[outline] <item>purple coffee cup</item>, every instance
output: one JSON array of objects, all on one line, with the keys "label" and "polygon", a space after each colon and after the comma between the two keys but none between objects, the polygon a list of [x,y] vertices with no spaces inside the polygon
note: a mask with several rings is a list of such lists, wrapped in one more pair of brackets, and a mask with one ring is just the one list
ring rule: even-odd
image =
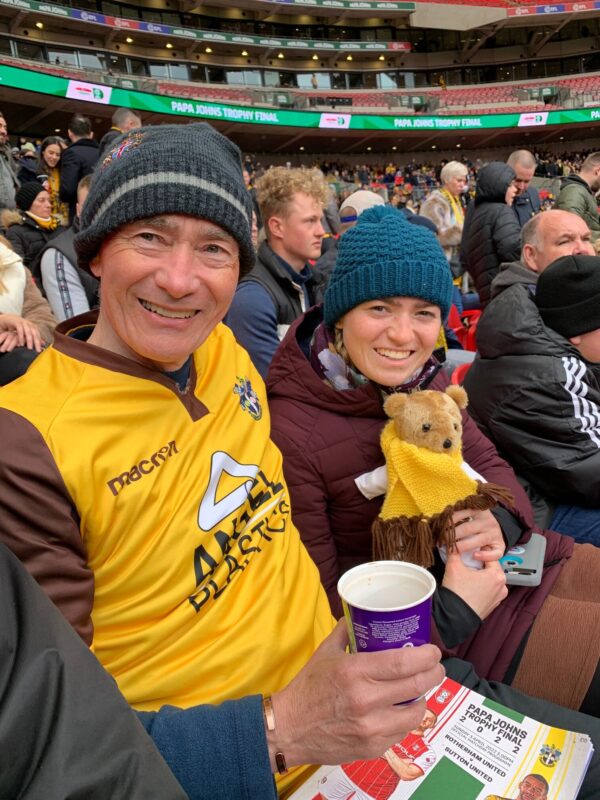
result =
[{"label": "purple coffee cup", "polygon": [[406,647],[416,647],[430,642],[432,596],[436,587],[435,579],[427,570],[411,563],[395,561],[377,561],[360,565],[348,571],[338,581],[338,592],[341,597],[349,632],[351,652],[367,652]]}]

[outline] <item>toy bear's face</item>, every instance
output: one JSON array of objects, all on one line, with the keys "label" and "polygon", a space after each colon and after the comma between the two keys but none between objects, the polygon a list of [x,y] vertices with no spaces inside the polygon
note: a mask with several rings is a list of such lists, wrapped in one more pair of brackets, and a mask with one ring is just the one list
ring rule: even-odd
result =
[{"label": "toy bear's face", "polygon": [[385,412],[393,419],[397,434],[402,440],[420,447],[426,448],[434,452],[451,454],[461,449],[462,423],[460,409],[466,407],[467,403],[466,393],[462,387],[452,386],[444,392],[430,390],[408,394],[398,394],[390,396],[384,404]]}]

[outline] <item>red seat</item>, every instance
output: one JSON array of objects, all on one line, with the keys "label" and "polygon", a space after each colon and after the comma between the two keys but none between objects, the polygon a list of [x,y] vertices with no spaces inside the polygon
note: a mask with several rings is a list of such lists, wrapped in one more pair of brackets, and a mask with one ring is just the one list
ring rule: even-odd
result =
[{"label": "red seat", "polygon": [[462,385],[465,377],[471,365],[470,363],[461,364],[454,369],[451,376],[451,383],[454,385]]},{"label": "red seat", "polygon": [[481,310],[464,310],[461,315],[453,304],[450,310],[448,320],[448,324],[454,332],[458,340],[464,349],[470,351],[476,351],[476,330],[478,321],[481,315]]}]

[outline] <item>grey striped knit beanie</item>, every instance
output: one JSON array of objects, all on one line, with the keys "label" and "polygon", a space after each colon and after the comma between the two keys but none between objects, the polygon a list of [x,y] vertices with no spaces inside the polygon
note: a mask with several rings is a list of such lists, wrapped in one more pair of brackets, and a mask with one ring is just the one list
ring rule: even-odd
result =
[{"label": "grey striped knit beanie", "polygon": [[451,305],[453,288],[451,272],[443,251],[433,233],[424,227],[410,224],[399,211],[391,207],[378,205],[363,211],[355,226],[342,235],[335,267],[331,274],[329,284],[324,296],[323,310],[325,324],[331,327],[348,311],[369,300],[398,296],[421,298],[440,307],[443,320],[447,317]]},{"label": "grey striped knit beanie", "polygon": [[241,155],[237,146],[206,123],[149,126],[136,129],[117,139],[110,151],[98,164],[81,214],[80,231],[74,239],[80,267],[87,269],[107,235],[134,221],[158,215],[173,214],[187,214],[213,222],[235,237],[240,249],[240,275],[244,274],[252,268],[255,256],[251,239],[252,204],[242,176]]}]

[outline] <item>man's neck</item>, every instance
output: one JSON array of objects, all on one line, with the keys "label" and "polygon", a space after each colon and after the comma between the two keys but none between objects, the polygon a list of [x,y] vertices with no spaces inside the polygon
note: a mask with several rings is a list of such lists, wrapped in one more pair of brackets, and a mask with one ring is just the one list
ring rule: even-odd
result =
[{"label": "man's neck", "polygon": [[268,241],[269,246],[271,247],[272,251],[288,264],[295,272],[300,273],[306,265],[306,261],[300,262],[299,258],[289,255],[283,246],[277,241],[274,242]]},{"label": "man's neck", "polygon": [[594,179],[594,175],[593,174],[591,175],[585,172],[580,172],[578,177],[586,183],[591,190],[591,187]]}]

